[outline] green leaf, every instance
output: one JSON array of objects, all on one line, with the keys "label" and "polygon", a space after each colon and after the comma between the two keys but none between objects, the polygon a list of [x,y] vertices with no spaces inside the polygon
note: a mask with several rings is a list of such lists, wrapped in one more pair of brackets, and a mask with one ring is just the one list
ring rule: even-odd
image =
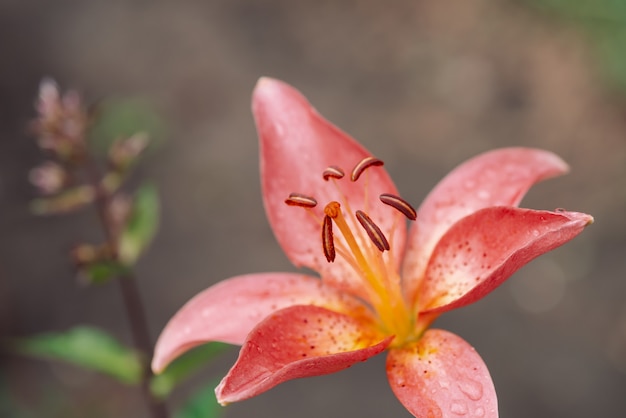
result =
[{"label": "green leaf", "polygon": [[603,65],[603,73],[608,79],[613,81],[615,87],[620,88],[622,92],[626,92],[626,54],[624,54],[626,42],[626,23],[620,27],[607,28],[602,31],[598,30],[593,33],[596,44],[599,52],[599,56]]},{"label": "green leaf", "polygon": [[157,145],[164,139],[166,130],[160,117],[148,101],[136,98],[128,99],[108,99],[97,104],[95,111],[95,122],[90,131],[90,141],[96,151],[106,155],[113,143],[120,138],[126,138],[143,131],[151,139],[150,147]]},{"label": "green leaf", "polygon": [[598,63],[601,75],[608,81],[609,86],[626,93],[626,60],[624,52],[624,44],[626,28],[626,1],[620,0],[527,0],[527,2],[546,14],[557,18],[569,23],[580,30],[586,37],[596,54],[595,58]]},{"label": "green leaf", "polygon": [[189,351],[177,359],[168,366],[163,373],[154,376],[151,382],[151,390],[154,396],[160,398],[166,398],[169,394],[176,386],[218,355],[228,349],[230,345],[222,343],[212,342],[195,348]]},{"label": "green leaf", "polygon": [[151,242],[158,228],[159,218],[159,202],[156,187],[150,184],[145,184],[136,191],[130,216],[125,228],[120,238],[119,249],[119,253],[120,261],[126,265],[133,265]]},{"label": "green leaf", "polygon": [[90,284],[103,284],[114,278],[123,276],[129,273],[128,267],[117,262],[104,260],[91,263],[80,268],[79,271],[80,279]]},{"label": "green leaf", "polygon": [[179,411],[175,414],[175,418],[216,418],[220,416],[223,409],[217,402],[214,391],[214,387],[219,383],[216,380],[195,393]]},{"label": "green leaf", "polygon": [[131,384],[136,384],[140,382],[142,373],[142,363],[138,354],[134,351],[122,345],[110,335],[96,328],[85,326],[78,326],[66,332],[58,333],[47,333],[28,338],[13,340],[13,348],[19,353],[40,358],[65,361],[82,367],[104,373],[115,378],[124,383]]}]

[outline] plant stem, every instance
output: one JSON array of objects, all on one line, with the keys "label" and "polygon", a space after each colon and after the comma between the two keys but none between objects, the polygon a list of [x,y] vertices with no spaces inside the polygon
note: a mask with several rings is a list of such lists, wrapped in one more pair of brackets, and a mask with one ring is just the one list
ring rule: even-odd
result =
[{"label": "plant stem", "polygon": [[[130,274],[126,274],[117,280],[119,284],[127,314],[135,347],[142,353],[146,355],[148,359],[152,357],[152,344],[148,328],[148,324],[142,300],[134,277]],[[148,364],[144,361],[143,375],[141,385],[144,398],[153,418],[168,418],[168,413],[165,404],[154,397],[150,389],[150,382],[153,374]]]},{"label": "plant stem", "polygon": [[[149,360],[152,356],[152,342],[149,331],[148,323],[143,302],[134,275],[130,271],[117,279],[125,308],[135,349],[141,353],[143,365],[143,372],[141,380],[141,388],[144,400],[152,418],[169,418],[169,413],[164,402],[154,397],[150,389],[151,378],[153,374],[149,366]],[[100,173],[96,164],[86,150],[85,152],[86,164],[92,184],[96,192],[96,199],[95,204],[108,246],[112,252],[112,258],[118,261],[118,239],[116,235],[114,222],[109,211],[112,199],[111,193],[102,186]]]}]

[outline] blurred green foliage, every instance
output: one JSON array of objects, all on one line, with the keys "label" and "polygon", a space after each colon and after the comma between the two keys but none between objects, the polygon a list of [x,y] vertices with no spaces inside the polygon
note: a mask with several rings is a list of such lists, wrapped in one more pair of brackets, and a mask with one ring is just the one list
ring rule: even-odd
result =
[{"label": "blurred green foliage", "polygon": [[175,418],[216,418],[220,416],[223,410],[223,409],[217,402],[214,390],[215,386],[220,382],[214,381],[197,391],[187,402],[180,411],[175,414]]},{"label": "blurred green foliage", "polygon": [[[89,326],[78,326],[65,332],[50,332],[26,338],[16,339],[9,342],[14,351],[20,354],[45,359],[62,361],[109,375],[124,383],[136,385],[140,382],[143,368],[141,360],[135,351],[122,345],[115,339],[104,331]],[[208,343],[195,348],[178,358],[161,374],[153,377],[151,383],[151,391],[156,398],[166,399],[177,386],[230,347],[227,343]],[[213,391],[218,382],[210,382],[210,385],[202,389],[184,404],[177,418],[192,418],[199,417],[206,418],[217,417],[222,408],[218,405]],[[31,417],[29,410],[13,403],[8,396],[3,396],[4,389],[0,378],[0,417],[9,412],[9,416],[22,417]],[[61,406],[65,403],[59,400]]]},{"label": "blurred green foliage", "polygon": [[164,372],[156,376],[152,379],[151,386],[152,393],[157,397],[162,398],[166,398],[177,385],[192,374],[198,371],[212,359],[226,350],[231,346],[227,344],[214,342],[202,345],[191,350],[179,357],[166,368]]},{"label": "blurred green foliage", "polygon": [[159,202],[157,190],[155,186],[151,184],[143,184],[135,193],[133,201],[131,213],[120,239],[119,248],[119,258],[122,263],[129,266],[133,265],[139,257],[146,249],[153,239],[158,229],[159,221]]},{"label": "blurred green foliage", "polygon": [[525,0],[543,12],[571,23],[575,25],[585,33],[598,58],[600,69],[608,82],[622,93],[626,95],[626,0]]},{"label": "blurred green foliage", "polygon": [[142,373],[142,363],[136,352],[122,345],[108,333],[96,328],[85,326],[78,326],[65,332],[52,332],[38,335],[31,337],[13,340],[12,345],[14,350],[21,354],[42,358],[65,361],[88,369],[104,373],[115,378],[124,383],[131,384],[139,383]]},{"label": "blurred green foliage", "polygon": [[158,146],[164,139],[166,135],[166,128],[163,120],[148,101],[140,99],[107,99],[94,106],[94,124],[91,128],[89,140],[95,151],[105,155],[117,139],[129,137],[140,132],[146,133],[150,140],[150,147]]},{"label": "blurred green foliage", "polygon": [[126,266],[114,261],[106,260],[91,263],[80,270],[81,279],[87,283],[92,284],[103,284],[108,282],[114,278],[120,278],[130,273],[130,269]]}]

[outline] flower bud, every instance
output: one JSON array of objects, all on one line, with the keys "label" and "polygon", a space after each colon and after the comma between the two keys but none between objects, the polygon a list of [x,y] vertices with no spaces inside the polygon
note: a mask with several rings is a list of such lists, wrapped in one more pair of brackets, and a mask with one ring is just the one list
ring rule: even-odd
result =
[{"label": "flower bud", "polygon": [[132,202],[131,198],[127,195],[123,194],[116,194],[113,198],[108,208],[110,219],[113,227],[115,231],[119,234],[126,223],[131,211],[132,206]]},{"label": "flower bud", "polygon": [[109,151],[109,159],[112,166],[122,170],[133,164],[136,159],[145,149],[149,142],[148,134],[141,132],[133,135],[127,138],[121,139],[115,142],[111,147]]},{"label": "flower bud", "polygon": [[38,113],[37,119],[33,122],[32,126],[38,137],[38,143],[41,148],[55,152],[62,160],[71,160],[81,156],[85,146],[85,132],[87,128],[88,118],[79,94],[74,91],[69,91],[61,95],[57,84],[54,80],[47,78],[41,81],[38,99],[35,106]]},{"label": "flower bud", "polygon": [[36,108],[42,121],[51,121],[56,119],[61,111],[60,97],[58,85],[52,78],[44,78],[40,83],[38,100],[36,104]]},{"label": "flower bud", "polygon": [[67,175],[65,169],[55,162],[47,161],[41,165],[32,169],[29,174],[29,178],[32,184],[38,188],[42,194],[49,195],[54,194],[60,191],[66,183]]}]

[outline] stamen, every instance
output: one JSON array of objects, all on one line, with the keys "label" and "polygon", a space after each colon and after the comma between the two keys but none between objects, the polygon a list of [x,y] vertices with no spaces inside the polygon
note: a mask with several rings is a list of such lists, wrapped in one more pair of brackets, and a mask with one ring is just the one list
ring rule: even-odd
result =
[{"label": "stamen", "polygon": [[344,171],[340,168],[336,166],[329,166],[325,171],[324,169],[323,176],[324,180],[328,181],[330,177],[331,178],[340,179],[344,177]]},{"label": "stamen", "polygon": [[370,156],[363,159],[356,165],[352,171],[351,176],[351,180],[354,182],[358,180],[358,179],[364,171],[366,169],[372,166],[381,166],[384,164],[382,160]]},{"label": "stamen", "polygon": [[[343,216],[340,203],[336,201],[331,201],[325,206],[324,211],[325,215],[330,219],[324,223],[332,221],[339,229],[348,247],[349,251],[353,257],[354,263],[359,269],[372,292],[377,295],[385,295],[386,291],[385,287],[379,280],[377,275],[373,270],[368,260],[363,253],[358,241],[355,238],[346,220]],[[339,245],[337,249],[340,255],[344,252],[343,245]],[[323,239],[330,235],[326,232],[323,232]],[[352,265],[351,257],[347,257],[348,262]],[[331,247],[324,244],[325,251]],[[330,228],[323,226],[323,231]],[[379,229],[380,237],[382,234]],[[369,222],[373,224],[370,219]],[[386,241],[383,236],[383,240]]]},{"label": "stamen", "polygon": [[336,254],[334,244],[332,228],[332,218],[327,215],[324,218],[322,229],[322,242],[323,246],[324,254],[328,262],[333,262],[335,258]]},{"label": "stamen", "polygon": [[390,250],[390,246],[386,238],[383,233],[378,226],[374,223],[370,217],[363,212],[358,209],[355,214],[357,219],[361,225],[365,230],[372,241],[378,249],[382,252],[386,250]]},{"label": "stamen", "polygon": [[298,206],[308,208],[312,208],[316,206],[318,202],[314,198],[304,195],[297,193],[291,193],[285,201],[286,204],[290,206]]},{"label": "stamen", "polygon": [[382,202],[396,209],[406,216],[409,220],[416,220],[417,214],[415,209],[406,201],[400,197],[395,195],[389,194],[381,194],[379,197]]}]

